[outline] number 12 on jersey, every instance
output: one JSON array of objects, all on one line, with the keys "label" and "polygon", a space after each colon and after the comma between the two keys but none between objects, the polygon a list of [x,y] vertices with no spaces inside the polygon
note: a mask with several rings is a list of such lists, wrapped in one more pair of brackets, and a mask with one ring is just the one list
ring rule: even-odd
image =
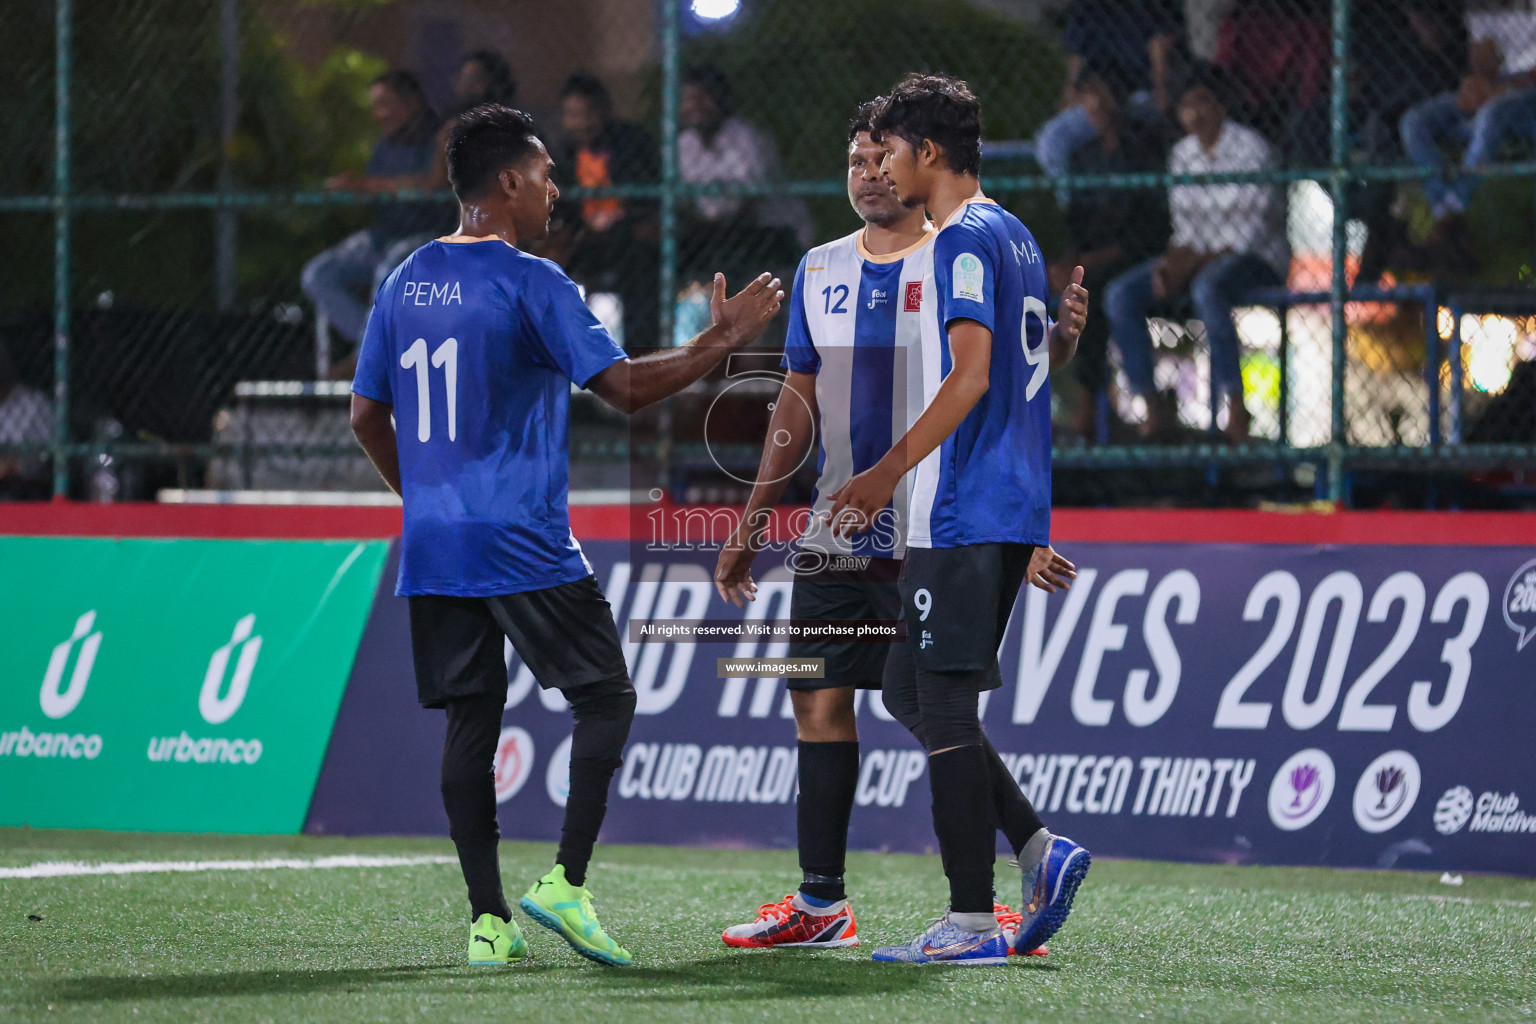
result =
[{"label": "number 12 on jersey", "polygon": [[[431,414],[431,394],[427,342],[419,337],[401,356],[400,364],[403,369],[415,369],[418,407],[417,431],[418,441],[425,442],[430,440],[432,431]],[[451,442],[456,440],[457,346],[456,338],[448,338],[430,355],[430,367],[443,368],[445,377],[448,438]]]}]

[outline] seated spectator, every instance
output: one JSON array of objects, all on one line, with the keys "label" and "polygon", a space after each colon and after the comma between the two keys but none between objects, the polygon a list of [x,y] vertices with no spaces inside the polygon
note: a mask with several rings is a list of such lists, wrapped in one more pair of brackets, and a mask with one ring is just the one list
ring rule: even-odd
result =
[{"label": "seated spectator", "polygon": [[[1085,267],[1084,284],[1092,294],[1116,276],[1163,251],[1169,239],[1169,224],[1166,197],[1164,193],[1117,189],[1074,190],[1065,214],[1067,245],[1064,255],[1047,266],[1052,294],[1064,291],[1076,265]],[[1074,99],[1094,128],[1095,136],[1074,153],[1070,169],[1075,174],[1115,174],[1158,173],[1166,166],[1167,150],[1161,129],[1125,114],[1125,91],[1092,67],[1085,67],[1075,84]],[[1072,368],[1087,397],[1073,416],[1072,430],[1090,442],[1096,436],[1095,410],[1108,382],[1107,349],[1110,328],[1104,316],[1091,316],[1081,335]]]},{"label": "seated spectator", "polygon": [[1184,58],[1183,0],[1080,0],[1069,7],[1064,39],[1069,55],[1060,112],[1042,125],[1035,139],[1036,160],[1048,175],[1061,176],[1068,172],[1073,154],[1097,134],[1080,102],[1075,85],[1085,67],[1094,67],[1118,92],[1129,96],[1131,115],[1159,124],[1169,109],[1168,88]]},{"label": "seated spectator", "polygon": [[[1523,54],[1536,39],[1536,13],[1527,10],[1504,12],[1497,20],[1479,19],[1470,50],[1467,70],[1458,87],[1415,105],[1403,114],[1400,124],[1402,144],[1412,162],[1428,171],[1421,185],[1434,213],[1435,225],[1421,253],[1426,270],[1475,270],[1479,261],[1462,216],[1480,182],[1474,170],[1497,159],[1508,142],[1536,140],[1536,55]],[[1444,149],[1461,146],[1461,173],[1447,181]],[[1507,59],[1505,53],[1521,54],[1519,58]]]},{"label": "seated spectator", "polygon": [[[758,185],[780,177],[779,151],[768,134],[733,113],[733,93],[728,77],[715,65],[703,64],[685,69],[679,103],[678,171],[682,181],[689,184],[732,182]],[[705,196],[682,208],[687,223],[680,247],[688,272],[759,264],[765,259],[793,264],[799,252],[811,246],[813,228],[806,204],[797,197]]]},{"label": "seated spectator", "polygon": [[482,49],[473,51],[464,57],[454,83],[457,105],[453,113],[460,113],[483,103],[493,103],[510,107],[516,107],[517,84],[509,63],[495,51]]},{"label": "seated spectator", "polygon": [[[1401,163],[1400,124],[1407,110],[1439,95],[1456,90],[1469,63],[1469,36],[1465,14],[1465,0],[1360,0],[1352,15],[1350,96],[1358,102],[1354,125],[1355,152],[1373,163]],[[1413,269],[1406,224],[1394,211],[1397,183],[1369,182],[1351,187],[1347,204],[1351,216],[1364,222],[1367,232],[1356,284],[1377,284],[1387,268]]]},{"label": "seated spectator", "polygon": [[[45,445],[53,440],[55,417],[52,403],[42,392],[23,383],[8,352],[0,345],[0,447],[11,445]],[[48,464],[43,454],[0,454],[0,500],[22,500],[47,498],[49,490]]]},{"label": "seated spectator", "polygon": [[[414,249],[452,226],[440,205],[386,201],[371,207],[375,212],[372,227],[352,235],[312,259],[302,271],[302,289],[339,334],[355,346],[361,339],[377,285]],[[327,180],[327,189],[372,195],[426,187],[439,148],[436,138],[438,120],[414,74],[397,69],[379,76],[370,87],[371,110],[382,134],[361,176],[348,172]]]},{"label": "seated spectator", "polygon": [[[1111,281],[1104,292],[1104,307],[1130,386],[1148,402],[1147,435],[1160,436],[1174,428],[1156,395],[1152,343],[1146,316],[1154,305],[1188,295],[1209,336],[1212,388],[1223,400],[1227,414],[1226,434],[1235,442],[1247,440],[1250,417],[1244,405],[1239,341],[1232,315],[1239,295],[1249,288],[1283,283],[1288,267],[1284,193],[1279,187],[1255,184],[1176,185],[1169,194],[1173,233],[1168,250]],[[1259,172],[1274,168],[1271,148],[1257,132],[1230,120],[1213,75],[1196,77],[1179,98],[1178,118],[1187,135],[1174,146],[1169,159],[1170,174]]]},{"label": "seated spectator", "polygon": [[[624,306],[624,343],[645,346],[658,344],[656,255],[658,231],[655,202],[608,198],[589,198],[563,205],[557,214],[571,237],[564,263],[570,275],[590,290],[617,292]],[[639,125],[613,117],[611,96],[605,85],[593,75],[577,72],[566,81],[561,94],[561,119],[565,137],[556,157],[555,179],[562,188],[571,185],[593,188],[630,184],[654,184],[659,178],[658,153],[649,135]]]}]

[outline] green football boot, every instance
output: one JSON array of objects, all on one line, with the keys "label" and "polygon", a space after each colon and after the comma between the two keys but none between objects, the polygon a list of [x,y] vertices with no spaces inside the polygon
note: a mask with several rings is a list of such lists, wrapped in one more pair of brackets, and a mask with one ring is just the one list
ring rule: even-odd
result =
[{"label": "green football boot", "polygon": [[520,908],[538,923],[561,935],[576,953],[591,960],[611,966],[625,966],[633,962],[630,953],[618,945],[607,935],[598,921],[592,906],[592,894],[586,888],[572,885],[566,878],[564,865],[556,865],[552,871],[534,883],[520,901]]},{"label": "green football boot", "polygon": [[512,921],[504,921],[492,914],[488,913],[481,915],[471,926],[468,948],[468,961],[470,965],[490,965],[501,966],[524,960],[528,957],[528,947],[517,924]]}]

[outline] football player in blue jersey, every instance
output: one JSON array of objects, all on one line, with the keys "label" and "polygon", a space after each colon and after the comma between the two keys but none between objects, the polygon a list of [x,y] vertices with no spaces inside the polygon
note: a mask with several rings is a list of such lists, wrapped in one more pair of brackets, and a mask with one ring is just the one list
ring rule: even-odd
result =
[{"label": "football player in blue jersey", "polygon": [[527,944],[511,917],[499,876],[493,762],[508,687],[502,645],[508,638],[543,688],[559,688],[574,710],[569,795],[555,868],[532,885],[519,904],[533,920],[559,933],[579,954],[603,964],[627,965],[631,955],[605,934],[593,910],[586,872],[636,705],[611,610],[568,524],[568,397],[574,381],[626,414],[680,391],[760,334],[784,298],[779,281],[766,273],[728,300],[723,277],[715,277],[710,326],[685,346],[630,360],[584,305],[576,287],[556,264],[518,251],[516,244],[544,238],[558,190],[549,177],[553,163],[526,113],[486,104],[463,114],[452,127],[447,149],[448,175],[462,209],[458,231],[419,248],[381,285],[361,347],[352,398],[352,430],[389,487],[403,497],[404,519],[397,593],[407,597],[419,701],[448,714],[440,787],[471,904],[470,963],[504,964],[527,957]]},{"label": "football player in blue jersey", "polygon": [[[847,194],[863,225],[857,232],[810,250],[800,264],[793,286],[784,361],[785,381],[775,403],[757,479],[741,525],[720,552],[714,579],[721,596],[739,606],[756,598],[750,564],[763,545],[766,524],[789,479],[815,448],[818,477],[809,518],[790,564],[795,573],[789,611],[793,620],[896,620],[901,614],[899,579],[906,527],[907,495],[901,487],[879,511],[874,529],[851,539],[835,536],[825,524],[834,491],[883,457],[923,411],[922,352],[924,281],[931,290],[933,228],[918,201],[898,201],[880,168],[885,150],[869,134],[879,99],[862,105],[848,128]],[[797,730],[800,780],[796,825],[803,882],[795,893],[760,907],[756,920],[725,929],[726,944],[743,948],[852,946],[859,942],[844,880],[848,831],[860,764],[854,697],[857,689],[880,689],[890,644],[832,641],[791,641],[792,657],[823,659],[823,679],[787,679]],[[1078,281],[1064,293],[1058,345],[1064,352],[1073,345],[1087,315],[1087,294]],[[1012,813],[997,822],[1006,831],[1024,818]],[[1017,915],[999,905],[999,919],[1011,925]],[[1009,837],[1020,846],[1031,836],[1025,831]]]},{"label": "football player in blue jersey", "polygon": [[[933,289],[925,295],[924,410],[908,432],[875,465],[853,477],[834,497],[831,515],[837,532],[866,531],[902,479],[911,473],[903,608],[909,634],[884,682],[884,704],[928,750],[933,819],[951,896],[949,909],[914,940],[875,951],[876,961],[1003,964],[1009,948],[1032,950],[1062,926],[1091,859],[1085,849],[1048,830],[985,739],[978,710],[980,692],[1000,685],[997,652],[1021,584],[1028,582],[1048,592],[1069,588],[1076,569],[1050,547],[1051,449],[1049,374],[1054,338],[1048,337],[1046,268],[1037,243],[1024,224],[984,195],[979,182],[980,104],[964,82],[946,76],[914,74],[900,82],[874,115],[871,134],[886,150],[882,167],[901,201],[922,203],[940,228],[933,244]],[[1009,943],[993,914],[994,821],[1008,818],[1023,879],[1020,927]]]}]

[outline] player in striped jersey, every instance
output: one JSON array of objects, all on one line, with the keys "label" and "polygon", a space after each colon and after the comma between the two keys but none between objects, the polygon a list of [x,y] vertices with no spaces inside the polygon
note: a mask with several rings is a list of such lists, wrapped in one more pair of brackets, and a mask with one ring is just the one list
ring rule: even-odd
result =
[{"label": "player in striped jersey", "polygon": [[[851,539],[832,535],[826,524],[833,491],[880,459],[912,425],[924,402],[921,335],[925,280],[932,289],[932,228],[920,207],[898,202],[879,168],[884,152],[868,135],[875,100],[861,108],[848,131],[848,196],[865,225],[853,234],[808,251],[795,277],[784,363],[788,374],[774,409],[758,477],[742,526],[720,554],[715,580],[722,597],[739,605],[754,598],[750,565],[763,540],[760,528],[792,475],[816,444],[818,475],[811,516],[791,564],[796,576],[791,599],[792,619],[898,619],[902,603],[898,583],[905,538],[907,495],[898,489],[878,512],[874,529]],[[814,641],[791,643],[793,657],[824,659],[824,679],[788,679],[799,741],[800,793],[796,816],[803,884],[782,902],[763,904],[756,920],[725,930],[724,942],[738,947],[855,945],[858,941],[843,879],[848,827],[860,766],[854,700],[856,688],[880,689],[890,644]],[[1069,312],[1061,331],[1074,341],[1086,311],[1086,292],[1075,284],[1065,297]]]},{"label": "player in striped jersey", "polygon": [[[950,907],[911,942],[876,950],[879,961],[993,964],[1005,962],[1010,947],[1029,950],[1047,939],[1064,921],[1091,859],[1085,849],[1048,831],[988,742],[979,718],[979,692],[1001,685],[996,655],[1020,587],[1025,580],[1049,592],[1069,587],[1076,570],[1050,548],[1050,351],[1045,264],[1034,238],[1022,223],[983,194],[979,184],[980,105],[965,83],[947,76],[914,74],[901,81],[874,115],[871,135],[886,149],[882,168],[900,200],[922,203],[941,227],[933,243],[933,287],[924,307],[924,411],[903,439],[835,494],[831,517],[838,532],[865,531],[911,470],[909,550],[902,589],[908,641],[896,649],[884,688],[885,705],[927,749],[934,825],[950,887]],[[1004,820],[1023,872],[1022,921],[1013,940],[1005,938],[993,913],[994,827]]]}]

